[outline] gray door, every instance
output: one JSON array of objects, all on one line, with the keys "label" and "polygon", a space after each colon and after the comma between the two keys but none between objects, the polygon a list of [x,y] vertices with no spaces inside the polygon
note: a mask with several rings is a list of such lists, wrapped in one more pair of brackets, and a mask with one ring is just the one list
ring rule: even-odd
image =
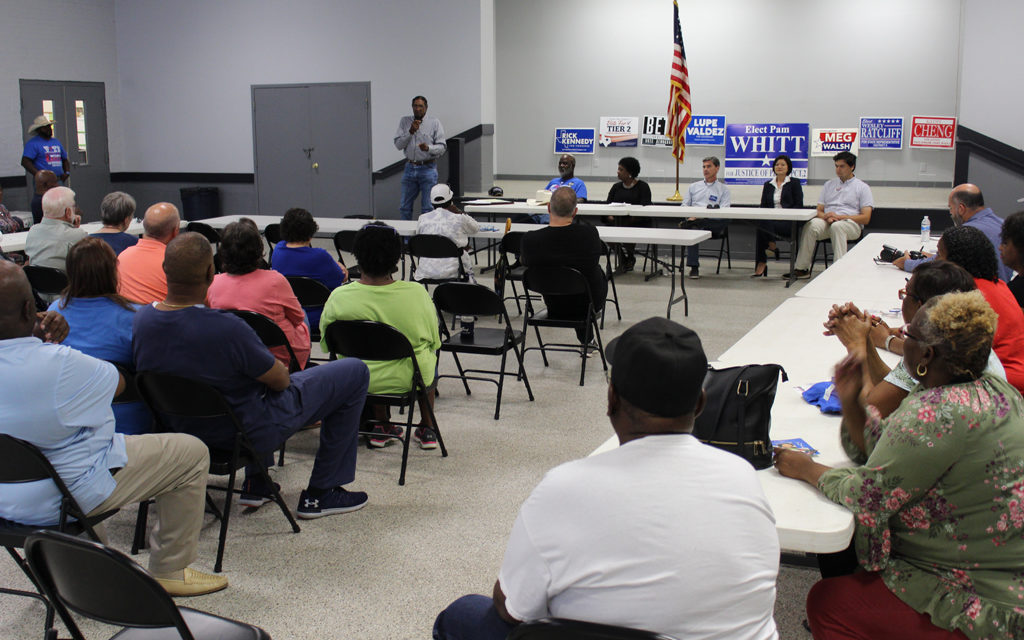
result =
[{"label": "gray door", "polygon": [[[38,115],[45,114],[55,120],[54,135],[61,142],[68,154],[71,170],[67,185],[76,191],[76,201],[83,213],[85,221],[99,221],[99,203],[111,188],[110,179],[104,83],[20,80],[23,140],[27,141],[30,137],[25,132]],[[31,175],[27,174],[26,179],[30,199],[34,190]]]},{"label": "gray door", "polygon": [[352,214],[373,214],[372,159],[370,132],[370,83],[332,83],[326,84],[252,86],[254,141],[254,157],[259,213],[266,215],[282,215],[289,207],[301,207],[310,210],[315,216],[336,217]]}]

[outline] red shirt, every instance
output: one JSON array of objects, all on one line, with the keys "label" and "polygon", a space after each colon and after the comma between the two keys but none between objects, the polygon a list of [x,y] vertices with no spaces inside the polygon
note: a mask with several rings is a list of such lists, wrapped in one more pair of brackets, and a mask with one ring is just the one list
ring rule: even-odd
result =
[{"label": "red shirt", "polygon": [[976,285],[998,316],[998,323],[992,347],[1006,371],[1008,382],[1024,394],[1024,313],[1006,283],[1000,280],[996,282],[975,278]]},{"label": "red shirt", "polygon": [[166,244],[158,240],[142,237],[137,244],[122,251],[118,258],[118,276],[119,280],[118,293],[132,301],[144,304],[164,300],[167,294],[166,278],[162,265],[166,248]]}]

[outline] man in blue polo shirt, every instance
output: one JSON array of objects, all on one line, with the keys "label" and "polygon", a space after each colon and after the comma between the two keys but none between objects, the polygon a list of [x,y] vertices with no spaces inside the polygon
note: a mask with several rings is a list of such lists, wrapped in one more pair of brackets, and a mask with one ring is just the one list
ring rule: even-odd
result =
[{"label": "man in blue polo shirt", "polygon": [[[682,203],[683,206],[707,207],[713,209],[731,206],[731,193],[727,186],[717,178],[720,167],[720,161],[715,155],[702,159],[702,168],[703,180],[691,184]],[[681,228],[709,230],[714,234],[720,234],[728,228],[727,220],[716,218],[690,218],[680,223]],[[699,278],[699,244],[687,247],[687,257],[686,264],[690,268],[689,277],[695,279]]]},{"label": "man in blue polo shirt", "polygon": [[24,146],[21,164],[34,178],[39,171],[49,170],[58,176],[63,183],[69,176],[70,168],[67,153],[58,139],[53,136],[53,122],[44,115],[39,115],[28,129],[28,134],[37,133]]},{"label": "man in blue polo shirt", "polygon": [[[983,195],[979,188],[973,184],[966,183],[957,186],[949,193],[948,206],[954,226],[970,226],[981,230],[993,245],[996,251],[999,277],[1005,282],[1009,282],[1014,271],[1003,263],[999,250],[1003,223],[1003,219],[994,213],[991,208],[985,206]],[[926,253],[924,259],[915,260],[908,258],[909,251],[904,251],[905,255],[892,263],[910,273],[921,263],[934,259],[934,255]]]},{"label": "man in blue polo shirt", "polygon": [[[585,184],[581,179],[574,177],[574,170],[577,163],[573,155],[565,154],[560,157],[558,164],[559,177],[550,180],[544,189],[553,193],[562,187],[569,187],[576,193],[577,201],[584,202],[587,198],[587,189]],[[547,212],[530,216],[532,221],[539,224],[549,224],[550,216]]]}]

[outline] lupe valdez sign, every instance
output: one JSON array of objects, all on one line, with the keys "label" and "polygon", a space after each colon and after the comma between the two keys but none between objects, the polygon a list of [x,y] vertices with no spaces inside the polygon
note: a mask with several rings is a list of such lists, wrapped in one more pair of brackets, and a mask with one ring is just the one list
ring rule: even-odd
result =
[{"label": "lupe valdez sign", "polygon": [[793,165],[792,175],[800,179],[803,184],[807,181],[809,123],[759,123],[757,124],[729,124],[726,128],[726,143],[724,179],[731,184],[762,184],[773,176],[772,166],[776,155],[785,154],[791,158]]},{"label": "lupe valdez sign", "polygon": [[554,153],[559,154],[593,154],[595,151],[595,128],[556,128],[554,138]]},{"label": "lupe valdez sign", "polygon": [[861,117],[860,122],[860,149],[881,149],[900,150],[903,146],[903,131],[904,117]]},{"label": "lupe valdez sign", "polygon": [[685,132],[686,145],[702,145],[719,146],[725,144],[726,126],[726,119],[724,115],[693,115]]},{"label": "lupe valdez sign", "polygon": [[956,127],[956,117],[913,116],[911,129],[910,148],[953,149]]}]

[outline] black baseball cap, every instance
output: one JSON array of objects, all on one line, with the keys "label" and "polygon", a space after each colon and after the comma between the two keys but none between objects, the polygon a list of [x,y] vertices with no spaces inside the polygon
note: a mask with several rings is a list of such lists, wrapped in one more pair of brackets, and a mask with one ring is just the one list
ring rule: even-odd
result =
[{"label": "black baseball cap", "polygon": [[698,335],[692,330],[665,318],[653,317],[636,324],[607,344],[606,355],[612,366],[611,382],[620,396],[639,409],[661,417],[676,417],[692,413],[696,407],[707,370],[707,359]]}]

